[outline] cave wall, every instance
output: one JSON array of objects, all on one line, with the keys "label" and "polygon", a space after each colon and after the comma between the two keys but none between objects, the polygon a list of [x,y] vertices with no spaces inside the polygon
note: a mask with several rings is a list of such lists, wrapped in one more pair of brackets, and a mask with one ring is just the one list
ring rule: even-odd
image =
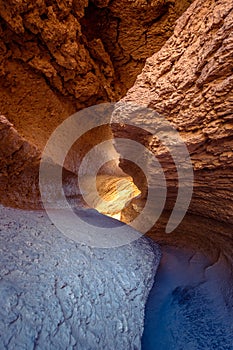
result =
[{"label": "cave wall", "polygon": [[[185,10],[190,1],[181,0],[176,3],[158,0],[148,3],[143,0],[134,2],[128,1],[91,1],[83,0],[67,1],[45,0],[37,1],[17,1],[13,0],[8,2],[0,1],[0,95],[1,101],[0,112],[7,120],[1,120],[3,127],[0,143],[1,155],[1,203],[25,208],[27,201],[29,207],[38,207],[38,173],[40,154],[52,132],[69,116],[82,108],[101,102],[118,100],[133,83],[143,66],[146,57],[160,48],[172,32],[176,18]],[[95,132],[91,135],[84,135],[74,150],[79,153],[79,164],[83,155],[101,139],[108,139],[113,136],[109,127]],[[65,162],[67,169],[73,171],[71,149],[69,160]],[[19,144],[19,138],[21,144],[28,145],[26,154]],[[108,166],[108,173],[112,171]]]},{"label": "cave wall", "polygon": [[[120,103],[133,103],[151,108],[163,116],[174,125],[186,143],[191,156],[194,172],[194,186],[193,197],[189,208],[189,212],[175,234],[165,236],[160,226],[166,222],[169,215],[165,212],[159,227],[152,229],[150,234],[156,239],[162,242],[172,242],[178,244],[193,244],[198,247],[205,245],[208,251],[213,252],[215,243],[219,242],[219,247],[225,248],[231,257],[233,212],[232,192],[233,188],[233,150],[233,95],[232,91],[233,83],[232,69],[233,65],[232,51],[233,47],[232,25],[233,11],[232,2],[223,0],[213,1],[198,0],[193,3],[177,22],[174,33],[158,53],[147,59],[144,69],[137,79],[134,85]],[[161,150],[156,138],[149,135],[139,135],[137,130],[127,127],[127,120],[130,124],[129,115],[123,113],[115,116],[113,120],[125,124],[124,128],[115,127],[114,132],[116,136],[129,137],[143,142],[165,165],[164,171],[169,170],[167,166],[167,153]],[[168,195],[166,210],[171,211],[176,199],[177,191],[177,175],[174,166],[170,165],[171,169],[167,179]],[[135,182],[139,184],[135,169],[128,164],[122,162],[122,168],[128,173],[135,177]],[[139,113],[138,122],[140,127],[153,125],[154,121],[148,118],[143,120]],[[146,196],[146,180],[139,187],[145,195],[141,200],[142,204]],[[218,220],[223,223],[218,225]]]},{"label": "cave wall", "polygon": [[35,2],[13,1],[6,4],[3,0],[0,5],[1,27],[1,80],[0,95],[2,100],[1,105],[1,111],[22,135],[39,147],[43,147],[52,131],[67,117],[83,107],[113,98],[113,92],[111,85],[113,80],[114,72],[110,57],[106,52],[101,41],[87,42],[82,32],[79,20],[84,14],[84,8],[88,5],[88,1],[40,1]]},{"label": "cave wall", "polygon": [[[27,3],[12,0],[7,6],[2,1],[0,6],[1,22],[1,81],[0,85],[1,111],[8,119],[3,121],[3,134],[8,133],[10,122],[16,140],[4,136],[1,140],[1,159],[4,169],[1,173],[2,189],[2,199],[6,193],[13,193],[11,205],[15,198],[29,198],[28,188],[25,184],[28,164],[35,169],[30,169],[30,174],[35,174],[34,183],[38,174],[39,155],[52,131],[68,116],[84,106],[108,100],[116,100],[124,93],[121,84],[126,88],[132,85],[146,56],[159,49],[172,32],[176,16],[186,9],[189,3],[179,2],[153,1],[148,4],[142,1],[132,2],[100,1],[66,2],[54,1]],[[195,1],[178,21],[173,35],[158,52],[148,59],[142,73],[122,101],[132,101],[154,109],[173,122],[188,145],[195,171],[194,194],[189,213],[214,219],[218,218],[228,223],[232,223],[232,57],[232,39],[231,35],[232,19],[232,4],[227,1]],[[101,134],[87,135],[77,147],[86,151],[98,142],[99,138],[112,138],[111,129],[107,128]],[[130,131],[130,137],[145,143],[152,151],[156,151],[156,142],[149,137]],[[170,196],[168,202],[168,210],[172,208],[177,190],[172,171],[169,180]],[[28,145],[28,161],[20,146],[15,146],[21,137],[21,142]],[[132,175],[141,173],[126,167],[125,171]],[[35,160],[31,161],[30,150],[36,154]],[[5,157],[7,147],[15,149]],[[145,194],[145,178],[140,190]],[[139,46],[135,36],[143,39]],[[134,78],[130,67],[136,67]],[[136,185],[140,186],[140,179],[135,178]],[[24,190],[20,192],[16,189],[24,186]],[[117,17],[118,28],[113,24]],[[10,181],[17,178],[16,185]],[[129,136],[126,129],[125,137]],[[160,33],[157,37],[157,29]]]},{"label": "cave wall", "polygon": [[[115,101],[120,98],[133,83],[141,69],[146,58],[161,47],[172,32],[176,18],[185,10],[189,3],[181,0],[175,3],[164,1],[153,1],[149,4],[143,0],[135,2],[124,1],[102,2],[80,1],[47,1],[27,2],[13,0],[7,3],[0,1],[0,47],[1,53],[0,70],[1,84],[0,82],[1,111],[22,135],[41,148],[52,131],[67,117],[81,108],[105,101]],[[117,28],[115,22],[120,23]]]},{"label": "cave wall", "polygon": [[133,84],[137,76],[141,71],[145,63],[145,60],[161,48],[166,41],[173,33],[175,22],[188,7],[193,0],[181,0],[177,1],[155,0],[150,1],[142,0],[133,1],[125,0],[114,0],[112,1],[92,1],[86,9],[86,14],[81,21],[85,33],[90,40],[94,38],[101,39],[107,52],[109,53],[116,74],[115,88],[120,91],[120,96],[124,95]]}]

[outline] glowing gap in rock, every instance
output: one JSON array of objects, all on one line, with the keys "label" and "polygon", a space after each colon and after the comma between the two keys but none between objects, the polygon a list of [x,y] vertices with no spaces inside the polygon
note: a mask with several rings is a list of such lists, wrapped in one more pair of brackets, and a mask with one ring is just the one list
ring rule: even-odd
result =
[{"label": "glowing gap in rock", "polygon": [[121,221],[121,212],[120,212],[116,214],[107,214],[109,215],[105,214],[105,215],[109,216],[117,220]]},{"label": "glowing gap in rock", "polygon": [[116,219],[121,220],[121,212],[129,203],[132,199],[140,196],[141,192],[134,183],[132,177],[128,176],[120,177],[109,175],[98,175],[96,179],[96,185],[101,199],[97,199],[94,206],[96,210],[105,215],[112,217]]}]

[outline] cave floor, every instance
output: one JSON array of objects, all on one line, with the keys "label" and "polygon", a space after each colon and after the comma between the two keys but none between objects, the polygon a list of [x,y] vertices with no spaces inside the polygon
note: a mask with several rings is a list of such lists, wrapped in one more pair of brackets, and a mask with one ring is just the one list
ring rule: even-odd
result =
[{"label": "cave floor", "polygon": [[[64,350],[69,342],[75,350],[83,336],[78,333],[82,328],[82,322],[86,321],[88,310],[99,312],[101,323],[97,326],[96,338],[102,332],[100,341],[118,339],[124,343],[115,345],[111,349],[131,349],[124,345],[129,341],[133,347],[132,340],[128,335],[128,329],[132,327],[131,332],[135,334],[137,346],[133,349],[139,349],[141,340],[139,334],[143,326],[144,306],[159,262],[160,252],[158,248],[154,251],[148,242],[134,242],[133,249],[128,245],[121,249],[93,250],[84,245],[76,244],[59,234],[54,226],[41,211],[20,211],[8,208],[0,208],[1,218],[0,228],[2,240],[1,250],[2,256],[1,281],[0,286],[2,297],[0,327],[6,343],[13,343],[8,349],[16,349],[19,340],[30,347],[34,342],[43,344],[43,350],[58,349],[61,342]],[[232,265],[222,252],[215,261],[200,252],[167,245],[162,245],[162,258],[146,306],[142,350],[233,350],[233,306]],[[118,317],[123,326],[123,335],[116,329],[115,338],[104,335],[103,331],[109,322],[104,323],[106,299],[110,294],[112,300],[108,303],[110,316]],[[82,349],[89,349],[86,341],[93,340],[89,334],[90,323],[86,323]],[[57,336],[52,332],[48,333],[49,343],[41,336],[48,331],[41,331],[41,325],[55,329]],[[98,214],[100,221],[112,228],[116,221]],[[98,276],[105,280],[106,287],[103,289]],[[118,294],[120,304],[113,302]],[[131,319],[124,318],[127,313],[131,313]],[[108,346],[104,342],[102,348],[108,349]],[[94,283],[96,288],[89,288]],[[89,303],[93,298],[93,306]],[[77,328],[77,321],[81,323]],[[91,290],[93,297],[89,296]],[[51,301],[56,304],[51,306]]]},{"label": "cave floor", "polygon": [[144,332],[142,340],[142,349],[145,350],[193,350],[216,349],[220,350],[233,349],[233,319],[232,298],[233,294],[232,289],[232,267],[227,265],[227,261],[219,257],[218,261],[212,262],[204,254],[170,246],[163,246],[162,249],[163,256],[156,276],[154,285],[147,301]]}]

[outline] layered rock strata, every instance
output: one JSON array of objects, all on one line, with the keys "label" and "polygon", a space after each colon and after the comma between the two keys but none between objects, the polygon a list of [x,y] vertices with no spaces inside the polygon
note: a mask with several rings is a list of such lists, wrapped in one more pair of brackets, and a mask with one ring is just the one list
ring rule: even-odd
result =
[{"label": "layered rock strata", "polygon": [[[187,217],[179,229],[184,232],[192,231],[196,232],[196,244],[207,236],[210,241],[221,241],[220,245],[224,246],[224,238],[227,242],[232,236],[233,210],[232,194],[233,188],[232,170],[233,166],[233,123],[233,78],[232,74],[233,62],[232,50],[233,46],[232,26],[233,10],[232,3],[224,0],[214,1],[206,1],[198,0],[193,3],[177,22],[174,33],[159,52],[148,59],[142,72],[121,103],[132,103],[153,109],[168,120],[178,131],[188,147],[194,171],[194,187],[193,196],[189,210],[190,216]],[[157,121],[149,118],[145,119],[140,114],[134,119],[138,122],[139,130],[128,127],[131,121],[126,112],[113,120],[126,125],[120,128],[115,127],[115,135],[126,137],[143,142],[160,160],[167,178],[168,198],[166,209],[171,210],[174,205],[178,190],[177,172],[171,159],[169,164],[169,150],[165,151],[155,137],[148,133],[140,131],[149,126],[156,128]],[[135,182],[145,195],[141,200],[141,205],[146,196],[146,180],[140,182],[134,169],[128,163],[122,163],[122,169],[135,177]],[[218,230],[215,226],[217,221],[222,221],[219,231],[223,234],[222,240],[213,233]],[[154,230],[153,234],[156,239],[159,235],[158,231]],[[177,238],[172,237],[163,240],[171,241]],[[203,227],[199,231],[198,226]]]}]

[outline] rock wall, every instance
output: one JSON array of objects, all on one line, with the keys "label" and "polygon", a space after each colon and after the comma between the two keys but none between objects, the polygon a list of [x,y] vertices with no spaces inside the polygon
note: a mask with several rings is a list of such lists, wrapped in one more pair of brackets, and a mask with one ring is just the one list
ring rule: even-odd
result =
[{"label": "rock wall", "polygon": [[[164,44],[173,31],[174,22],[188,6],[191,1],[136,1],[116,0],[70,1],[50,0],[33,2],[12,0],[7,3],[0,1],[0,77],[1,114],[0,123],[0,193],[2,204],[34,209],[39,204],[38,171],[41,152],[50,134],[61,122],[78,109],[100,102],[118,100],[134,82],[147,57],[162,48],[147,61],[142,73],[123,101],[144,105],[157,111],[174,124],[188,145],[195,172],[194,193],[189,212],[177,230],[170,235],[164,234],[164,227],[176,199],[177,181],[174,166],[166,168],[170,155],[161,151],[156,139],[136,128],[114,128],[115,134],[140,141],[157,155],[158,150],[168,181],[168,199],[164,213],[157,224],[148,234],[159,242],[201,251],[211,257],[211,262],[223,263],[227,275],[232,276],[232,145],[232,3],[225,0],[196,0],[178,21],[173,36]],[[8,349],[37,347],[43,349],[86,348],[140,349],[145,304],[161,254],[144,239],[122,248],[107,250],[91,249],[70,241],[60,234],[43,213],[1,208],[1,239],[2,267],[0,285],[2,297],[0,329],[2,335],[0,347]],[[146,178],[137,167],[128,162],[121,162],[121,168],[133,178],[143,195],[124,211],[123,219],[128,222],[136,215],[146,199]],[[73,151],[80,149],[85,153],[101,140],[112,138],[112,131],[107,127],[84,136]],[[64,172],[64,187],[69,197],[77,197],[76,187],[77,179],[73,172],[72,162],[68,158]],[[226,286],[226,301],[232,300],[231,289]],[[56,186],[51,179],[50,192]],[[110,175],[114,166],[108,165]],[[107,182],[103,171],[104,187]],[[144,120],[145,125],[154,120]],[[107,219],[101,216],[104,225]],[[80,151],[79,162],[83,155]]]},{"label": "rock wall", "polygon": [[[160,48],[172,32],[176,18],[185,10],[190,1],[180,0],[176,3],[158,0],[148,3],[143,0],[134,2],[126,1],[90,1],[86,0],[64,1],[18,1],[12,0],[7,2],[0,1],[0,96],[1,100],[0,113],[5,116],[10,124],[15,130],[9,139],[6,135],[0,142],[2,167],[0,177],[1,185],[1,203],[25,207],[28,200],[28,207],[33,207],[33,201],[38,206],[38,190],[37,185],[39,153],[44,147],[53,130],[69,116],[82,108],[105,101],[117,101],[133,83],[143,66],[144,59]],[[80,158],[100,139],[112,138],[111,129],[105,128],[83,137],[77,146]],[[17,151],[19,140],[28,148],[28,152]],[[65,162],[69,169],[71,164]],[[36,153],[36,159],[31,153]],[[135,40],[136,36],[141,41]]]},{"label": "rock wall", "polygon": [[[209,246],[210,242],[219,242],[220,246],[224,247],[224,240],[228,241],[232,236],[233,210],[232,194],[233,188],[233,155],[232,151],[233,145],[233,78],[232,74],[233,62],[232,52],[233,46],[232,26],[233,10],[233,3],[225,0],[209,1],[198,0],[193,3],[177,22],[174,33],[158,53],[147,59],[144,69],[121,103],[130,102],[152,108],[166,118],[176,127],[189,149],[194,170],[194,192],[188,215],[178,230],[177,236],[168,237],[161,235],[161,231],[152,230],[151,234],[157,239],[169,242],[182,241],[181,233],[193,231],[193,236],[185,239],[190,244],[194,241],[197,246],[204,245]],[[115,134],[141,141],[157,156],[165,167],[165,172],[171,168],[168,172],[168,199],[166,209],[171,210],[175,203],[177,192],[177,173],[170,159],[170,166],[167,162],[168,156],[160,147],[156,139],[145,133],[139,133],[137,129],[127,128],[127,116],[120,115],[121,122],[126,125],[123,129],[115,128]],[[140,183],[133,168],[128,163],[122,163],[122,168],[134,177],[136,183],[146,196],[146,181]],[[153,120],[138,118],[139,127],[153,125]],[[222,232],[223,239],[217,237],[217,231]],[[218,228],[217,224],[218,220],[223,222]],[[205,238],[209,233],[208,242]],[[231,252],[229,247],[229,257]]]},{"label": "rock wall", "polygon": [[155,0],[150,1],[142,0],[133,1],[123,0],[114,0],[112,1],[92,1],[86,9],[86,14],[81,22],[87,35],[90,40],[94,38],[101,38],[104,45],[111,58],[114,68],[116,76],[115,86],[120,90],[120,94],[124,95],[133,84],[137,76],[141,71],[145,63],[145,60],[161,48],[168,38],[172,35],[176,19],[185,11],[193,0],[181,0],[177,1]]},{"label": "rock wall", "polygon": [[[167,34],[160,34],[161,41],[155,41],[155,31],[161,20],[161,32],[165,22],[174,23],[175,13],[180,14],[188,4],[178,2],[175,4],[157,1],[146,4],[140,1],[119,4],[115,2],[48,2],[27,3],[11,1],[7,7],[2,2],[0,7],[2,42],[0,94],[2,98],[1,107],[9,122],[2,120],[1,157],[2,166],[1,177],[3,203],[21,205],[29,200],[28,184],[33,182],[32,190],[37,193],[34,185],[37,180],[40,152],[52,131],[70,114],[85,105],[117,97],[117,83],[122,84],[120,77],[123,71],[128,67],[123,58],[137,52],[134,59],[138,68],[141,63],[140,52],[147,54],[152,50],[157,50]],[[225,221],[227,224],[232,223],[232,57],[232,3],[224,0],[204,2],[200,0],[194,2],[177,23],[174,34],[158,53],[149,58],[142,73],[123,101],[132,101],[155,109],[174,124],[188,145],[195,172],[194,192],[189,214]],[[85,135],[78,146],[86,152],[102,138],[111,138],[111,130],[107,129],[100,131],[96,130],[93,135]],[[124,132],[117,129],[117,133],[141,141],[156,153],[156,142],[149,136],[126,128]],[[168,178],[169,194],[166,208],[170,211],[176,198],[177,186],[175,171],[170,171]],[[97,96],[92,90],[90,100],[82,84],[73,85],[81,75],[87,87],[86,75],[91,71],[95,76]],[[134,177],[136,184],[146,196],[146,180],[142,173],[131,165],[124,167],[125,171]],[[105,23],[109,29],[114,27],[113,23],[117,16],[120,30],[117,40],[116,50],[110,45],[114,30],[102,30]],[[96,40],[100,40],[105,51],[102,55],[92,56],[90,47],[93,39],[97,48]],[[142,38],[136,28],[140,31],[146,26],[147,44],[146,48],[142,43],[136,48],[135,36]],[[111,77],[103,70],[103,65],[109,67]],[[130,217],[137,214],[130,208]],[[78,96],[78,90],[84,93],[83,97]],[[132,14],[132,22],[125,20]],[[36,199],[32,195],[31,204]],[[62,84],[55,85],[62,79]],[[109,18],[108,24],[104,21]],[[148,22],[153,17],[154,21]]]},{"label": "rock wall", "polygon": [[86,42],[79,21],[84,14],[84,9],[88,5],[87,1],[66,2],[60,1],[18,2],[12,1],[6,5],[3,1],[0,6],[1,26],[1,82],[0,93],[2,101],[1,106],[1,111],[23,136],[39,147],[43,147],[49,136],[56,126],[60,124],[64,119],[82,107],[114,98],[114,94],[111,85],[113,81],[114,71],[111,61],[102,44],[101,40]]},{"label": "rock wall", "polygon": [[[19,205],[23,206],[21,202],[28,202],[29,208],[33,202],[37,202],[38,194],[38,190],[35,190],[36,184],[36,179],[38,182],[38,168],[40,156],[39,150],[20,136],[13,126],[4,116],[0,116],[0,167],[1,171],[0,176],[0,191],[1,201],[3,204],[15,206]],[[34,191],[31,191],[33,187]]]},{"label": "rock wall", "polygon": [[[161,47],[172,33],[175,21],[190,4],[191,0],[181,0],[175,3],[162,0],[158,0],[148,3],[144,0],[131,2],[125,0],[117,1],[90,1],[86,0],[64,1],[46,1],[28,2],[12,0],[6,4],[1,0],[0,9],[1,24],[0,28],[1,38],[1,75],[3,79],[1,93],[5,90],[5,95],[16,95],[14,103],[18,101],[16,97],[20,96],[24,105],[28,109],[25,99],[29,92],[26,84],[21,84],[21,80],[29,81],[38,80],[41,89],[47,90],[50,95],[55,91],[54,102],[41,91],[41,95],[37,93],[38,101],[43,107],[50,99],[50,109],[45,117],[56,114],[56,108],[60,102],[63,112],[59,113],[65,116],[69,109],[83,107],[107,100],[116,100],[132,85],[146,58]],[[33,111],[39,112],[35,105]],[[60,101],[56,101],[56,95],[58,96]],[[6,111],[13,115],[13,111]],[[61,96],[66,96],[65,101]],[[7,106],[5,101],[3,108]]]},{"label": "rock wall", "polygon": [[[26,209],[41,209],[42,205],[39,190],[39,169],[41,156],[41,152],[36,146],[29,142],[19,134],[13,126],[4,116],[0,116],[0,170],[0,193],[1,203],[7,206],[18,207]],[[63,168],[64,189],[68,198],[75,198],[78,204],[80,194],[77,185],[77,177],[72,171]],[[54,181],[53,172],[57,171],[60,165],[53,162],[51,162],[50,172],[48,176],[48,183],[47,187],[48,197],[53,195],[53,193],[57,193],[56,188],[56,182]],[[58,198],[53,198],[55,202]]]}]

